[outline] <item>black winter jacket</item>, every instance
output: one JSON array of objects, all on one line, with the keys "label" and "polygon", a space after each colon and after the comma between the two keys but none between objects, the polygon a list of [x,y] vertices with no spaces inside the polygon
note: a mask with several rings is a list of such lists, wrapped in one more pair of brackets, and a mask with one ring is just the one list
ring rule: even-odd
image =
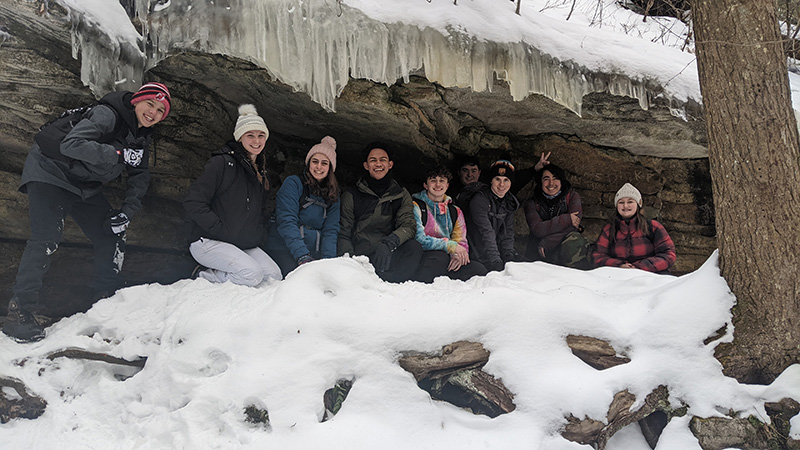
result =
[{"label": "black winter jacket", "polygon": [[514,213],[519,207],[519,202],[514,195],[509,192],[502,198],[497,197],[491,190],[489,186],[484,185],[471,199],[465,213],[470,251],[470,258],[478,261],[491,270],[501,270],[504,262],[514,260],[517,256],[514,247]]},{"label": "black winter jacket", "polygon": [[250,162],[245,150],[239,142],[229,141],[223,148],[213,153],[200,177],[190,187],[183,202],[186,215],[193,223],[188,242],[193,242],[202,237],[218,240],[232,244],[243,250],[256,247],[265,242],[268,221],[267,192],[259,181],[254,167]]},{"label": "black winter jacket", "polygon": [[[69,158],[69,162],[56,161],[44,155],[38,145],[34,143],[28,155],[23,171],[20,191],[26,192],[26,184],[30,182],[41,182],[54,185],[87,199],[101,192],[103,185],[119,177],[123,171],[127,172],[127,188],[122,209],[130,218],[141,209],[141,201],[149,187],[150,175],[148,168],[149,146],[153,129],[145,127],[139,127],[134,108],[130,103],[132,92],[114,92],[102,97],[99,106],[92,108],[86,115],[64,138],[60,147],[61,153]],[[117,150],[131,149],[137,156],[130,165],[121,160]],[[119,131],[110,143],[99,142],[100,138],[111,133],[116,129]],[[124,126],[116,128],[117,120],[124,120]]]},{"label": "black winter jacket", "polygon": [[383,238],[392,234],[398,237],[398,246],[415,237],[416,231],[416,222],[414,218],[412,198],[406,189],[400,186],[396,181],[392,179],[388,190],[379,197],[369,187],[365,179],[361,177],[354,187],[345,190],[341,198],[341,213],[340,228],[338,238],[338,254],[365,255],[369,256],[374,253]]}]

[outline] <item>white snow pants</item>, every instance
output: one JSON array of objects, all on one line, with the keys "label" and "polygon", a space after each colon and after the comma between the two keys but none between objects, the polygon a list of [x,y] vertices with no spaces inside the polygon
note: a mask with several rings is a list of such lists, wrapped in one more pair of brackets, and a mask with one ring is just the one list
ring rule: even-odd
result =
[{"label": "white snow pants", "polygon": [[214,283],[221,283],[229,281],[235,284],[250,286],[255,286],[264,281],[272,279],[281,280],[282,276],[279,266],[259,247],[243,250],[229,243],[206,238],[202,238],[190,244],[189,250],[191,254],[198,263],[209,269],[198,272],[198,276]]}]

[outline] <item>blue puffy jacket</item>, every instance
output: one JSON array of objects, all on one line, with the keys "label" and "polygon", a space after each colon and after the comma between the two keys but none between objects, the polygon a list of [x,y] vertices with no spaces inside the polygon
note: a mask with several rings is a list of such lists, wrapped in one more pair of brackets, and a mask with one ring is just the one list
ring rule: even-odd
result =
[{"label": "blue puffy jacket", "polygon": [[337,237],[340,225],[340,201],[327,205],[322,197],[308,193],[307,187],[305,195],[303,183],[299,176],[293,175],[286,178],[276,196],[275,224],[271,229],[269,234],[270,246],[282,242],[289,250],[295,259],[310,253],[315,259],[324,258],[332,258],[337,256]]}]

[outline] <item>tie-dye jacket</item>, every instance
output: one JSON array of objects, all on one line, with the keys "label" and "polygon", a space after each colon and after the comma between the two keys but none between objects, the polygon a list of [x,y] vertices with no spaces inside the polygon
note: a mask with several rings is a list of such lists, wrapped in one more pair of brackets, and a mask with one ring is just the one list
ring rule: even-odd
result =
[{"label": "tie-dye jacket", "polygon": [[[445,202],[434,202],[428,196],[426,191],[422,191],[413,195],[414,205],[413,211],[417,226],[415,237],[425,251],[432,250],[441,250],[451,254],[455,252],[458,244],[469,251],[465,220],[461,209],[456,207],[458,217],[454,222],[451,218],[448,206],[452,201],[451,197],[445,196]],[[421,211],[418,202],[425,202],[428,216],[425,225],[422,224]]]}]

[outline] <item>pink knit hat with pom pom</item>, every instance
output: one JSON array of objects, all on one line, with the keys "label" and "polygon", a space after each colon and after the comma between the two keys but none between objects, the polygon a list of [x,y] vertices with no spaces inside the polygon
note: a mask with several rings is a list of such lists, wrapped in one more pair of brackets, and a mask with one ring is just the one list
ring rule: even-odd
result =
[{"label": "pink knit hat with pom pom", "polygon": [[325,136],[320,143],[313,146],[309,151],[305,159],[305,164],[308,165],[309,161],[313,155],[319,153],[325,155],[330,161],[334,173],[336,169],[336,143],[335,139],[329,136]]}]

